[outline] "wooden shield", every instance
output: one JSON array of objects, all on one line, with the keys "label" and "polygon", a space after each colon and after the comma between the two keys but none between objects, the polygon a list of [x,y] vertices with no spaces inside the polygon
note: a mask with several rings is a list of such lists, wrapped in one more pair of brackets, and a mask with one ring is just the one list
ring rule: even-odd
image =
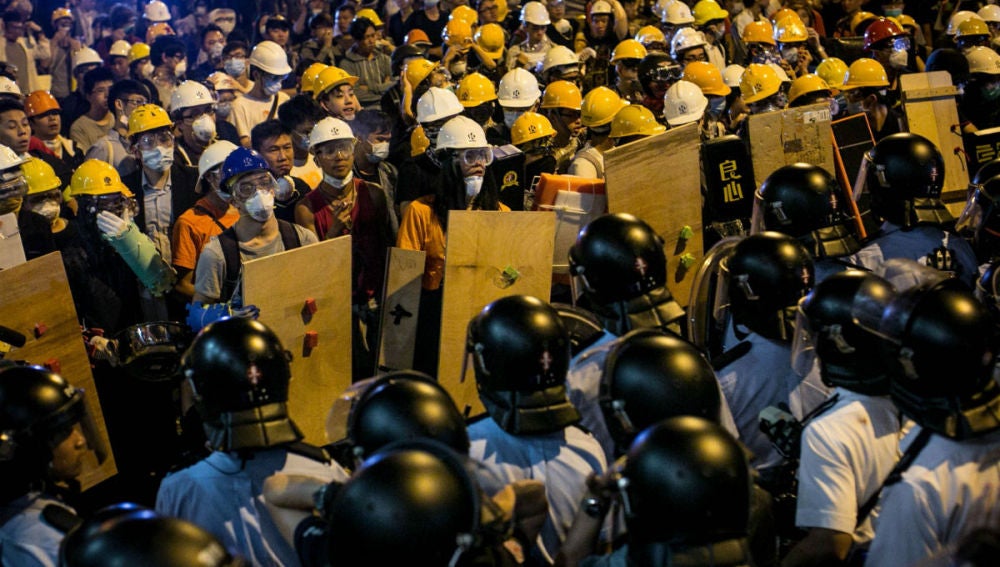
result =
[{"label": "wooden shield", "polygon": [[605,153],[606,190],[608,195],[608,208],[611,213],[629,213],[647,222],[665,241],[664,247],[668,262],[668,287],[679,302],[684,303],[689,295],[694,270],[689,269],[697,266],[703,255],[702,199],[700,186],[701,180],[699,161],[701,141],[698,125],[693,123],[613,149]]},{"label": "wooden shield", "polygon": [[756,182],[758,186],[775,170],[785,165],[802,162],[808,163],[822,167],[832,175],[836,173],[833,154],[830,111],[828,103],[818,104],[753,115],[748,118],[750,146]]},{"label": "wooden shield", "polygon": [[0,323],[27,336],[27,342],[23,347],[14,349],[5,356],[11,360],[24,360],[34,364],[48,366],[69,381],[73,386],[84,390],[88,409],[96,427],[99,440],[108,457],[100,466],[93,451],[88,453],[83,474],[80,479],[83,489],[88,488],[103,481],[117,473],[105,423],[66,275],[60,253],[54,252],[0,272]]},{"label": "wooden shield", "polygon": [[933,142],[938,148],[943,156],[945,167],[945,179],[941,198],[946,201],[964,201],[969,179],[969,170],[961,151],[956,153],[956,149],[965,149],[955,99],[957,92],[947,71],[934,71],[936,72],[908,74],[900,76],[903,106],[908,131],[925,137]]},{"label": "wooden shield", "polygon": [[474,415],[483,411],[477,394],[471,367],[463,380],[462,374],[467,326],[470,320],[492,301],[510,295],[531,295],[547,301],[550,293],[552,256],[555,238],[555,214],[548,212],[450,211],[448,224],[438,381],[452,396],[461,411]]},{"label": "wooden shield", "polygon": [[[243,291],[245,304],[259,306],[260,320],[277,334],[285,348],[292,352],[289,410],[292,418],[305,435],[305,441],[315,444],[325,444],[325,417],[336,397],[351,384],[352,341],[351,322],[352,257],[350,236],[345,236],[243,263]],[[310,336],[315,338],[316,346],[309,348]]]},{"label": "wooden shield", "polygon": [[381,323],[378,364],[380,370],[398,370],[412,368],[421,290],[421,284],[426,255],[425,251],[416,251],[393,247],[389,251],[389,259],[387,263],[386,286],[382,302]]}]

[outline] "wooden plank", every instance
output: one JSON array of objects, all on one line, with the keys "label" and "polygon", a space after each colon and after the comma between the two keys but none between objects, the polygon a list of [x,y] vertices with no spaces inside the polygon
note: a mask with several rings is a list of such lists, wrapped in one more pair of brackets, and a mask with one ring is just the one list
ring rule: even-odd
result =
[{"label": "wooden plank", "polygon": [[[689,294],[694,271],[685,267],[684,260],[691,260],[690,267],[697,267],[703,255],[703,235],[701,181],[699,162],[701,141],[698,124],[690,124],[610,150],[605,155],[606,189],[608,196],[608,208],[611,213],[627,213],[635,215],[650,225],[665,241],[664,247],[668,262],[668,286],[674,296],[683,304]],[[683,228],[690,228],[690,238],[682,238]]]},{"label": "wooden plank", "polygon": [[[244,303],[260,307],[260,321],[267,325],[278,335],[286,349],[292,352],[292,378],[289,395],[289,410],[292,418],[305,435],[305,441],[316,444],[325,444],[325,417],[334,399],[351,384],[351,314],[352,264],[350,235],[245,262],[243,270]],[[305,337],[308,330],[318,333],[318,345],[312,349],[306,348]],[[305,308],[306,299],[314,299],[317,309],[311,316]]]},{"label": "wooden plank", "polygon": [[804,162],[822,167],[832,174],[836,173],[833,152],[829,105],[822,103],[814,105],[793,108],[756,115],[751,115],[748,120],[751,155],[754,166],[755,179],[759,187],[772,172],[783,166],[795,163]]},{"label": "wooden plank", "polygon": [[386,279],[386,288],[381,302],[382,310],[378,364],[380,370],[395,370],[412,368],[417,321],[419,316],[419,304],[426,252],[393,247],[389,250]]},{"label": "wooden plank", "polygon": [[[505,296],[522,294],[535,296],[547,301],[550,293],[552,257],[555,237],[555,213],[545,212],[450,211],[448,225],[438,382],[451,394],[460,410],[476,414],[482,411],[471,367],[463,380],[462,372],[468,321],[490,302]],[[516,278],[505,277],[504,271],[516,271]]]},{"label": "wooden plank", "polygon": [[[106,426],[66,275],[60,253],[54,252],[0,272],[0,311],[2,324],[25,335],[28,339],[24,346],[11,351],[5,358],[13,360],[25,360],[38,365],[58,365],[58,372],[74,386],[84,390],[87,405],[108,458],[100,466],[93,451],[88,452],[83,473],[80,479],[83,488],[87,489],[118,473],[111,450]],[[36,324],[43,324],[48,330],[37,338],[34,333]]]},{"label": "wooden plank", "polygon": [[900,84],[903,95],[903,107],[908,131],[925,137],[932,141],[942,153],[945,166],[945,178],[942,193],[942,199],[947,200],[963,199],[969,182],[969,170],[961,151],[957,153],[956,149],[965,149],[955,100],[953,96],[946,96],[929,99],[918,98],[929,90],[942,89],[953,86],[949,72],[943,71],[937,72],[908,74],[900,76]]}]

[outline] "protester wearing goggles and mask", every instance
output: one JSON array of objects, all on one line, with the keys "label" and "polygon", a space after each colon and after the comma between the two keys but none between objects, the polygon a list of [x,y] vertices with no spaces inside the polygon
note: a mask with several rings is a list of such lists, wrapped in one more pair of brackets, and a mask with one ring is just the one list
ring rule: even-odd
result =
[{"label": "protester wearing goggles and mask", "polygon": [[22,171],[22,165],[26,160],[6,146],[0,144],[0,215],[11,213],[17,215],[17,229],[20,233],[24,253],[28,260],[44,255],[56,249],[51,232],[51,220],[24,204],[29,188]]},{"label": "protester wearing goggles and mask", "polygon": [[277,117],[277,108],[289,98],[287,94],[281,92],[283,80],[292,70],[284,49],[273,41],[262,41],[255,46],[248,60],[250,78],[253,80],[253,86],[245,96],[237,98],[232,105],[232,110],[229,116],[229,122],[236,126],[240,139],[240,144],[250,148],[250,132],[254,125],[260,123],[262,118],[269,120]]},{"label": "protester wearing goggles and mask", "polygon": [[206,78],[205,83],[211,90],[215,101],[214,110],[216,134],[218,139],[230,141],[235,144],[239,144],[239,135],[234,125],[228,121],[233,104],[237,97],[237,92],[242,90],[237,81],[224,72],[214,72]]},{"label": "protester wearing goggles and mask", "polygon": [[445,241],[449,210],[510,210],[499,199],[499,190],[491,175],[486,175],[488,166],[493,162],[493,154],[482,128],[474,121],[464,116],[458,116],[447,122],[437,135],[437,149],[442,155],[442,177],[433,194],[421,197],[410,204],[403,214],[397,241],[398,247],[426,252],[414,362],[414,369],[435,372],[437,368],[438,348],[445,253]]},{"label": "protester wearing goggles and mask", "polygon": [[864,50],[885,69],[892,91],[898,90],[898,77],[903,74],[915,72],[910,63],[912,42],[909,36],[894,21],[884,18],[880,18],[868,26],[864,33]]},{"label": "protester wearing goggles and mask", "polygon": [[202,84],[194,81],[184,81],[173,92],[170,103],[170,117],[177,126],[176,130],[179,135],[176,140],[175,149],[176,161],[192,166],[196,165],[206,147],[216,140],[216,121],[214,113],[214,99],[210,90]]}]

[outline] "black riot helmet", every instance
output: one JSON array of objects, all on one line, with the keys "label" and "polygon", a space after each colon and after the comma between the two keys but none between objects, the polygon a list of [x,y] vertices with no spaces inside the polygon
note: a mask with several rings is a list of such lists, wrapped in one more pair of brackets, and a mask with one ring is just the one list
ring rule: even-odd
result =
[{"label": "black riot helmet", "polygon": [[944,160],[938,148],[928,139],[914,133],[897,133],[884,138],[865,154],[867,165],[867,186],[872,198],[872,210],[883,219],[904,228],[910,228],[920,225],[930,225],[948,228],[955,222],[940,198],[945,178]]},{"label": "black riot helmet", "polygon": [[980,166],[969,183],[973,191],[975,187],[982,184],[987,180],[995,176],[1000,175],[1000,157],[987,162]]},{"label": "black riot helmet", "polygon": [[[726,542],[737,542],[747,536],[751,493],[750,468],[744,451],[740,444],[718,424],[693,416],[669,418],[645,430],[638,436],[628,452],[618,485],[621,490],[628,528],[630,555],[634,558],[656,555],[656,551],[671,550],[717,545],[717,564],[732,564],[721,559],[726,555],[744,553],[745,546],[738,544],[726,546]],[[653,564],[637,560],[636,564]]]},{"label": "black riot helmet", "polygon": [[814,263],[806,249],[795,238],[775,232],[764,232],[745,238],[737,244],[730,257],[725,260],[724,269],[727,275],[728,294],[734,322],[768,338],[791,342],[797,303],[814,285]]},{"label": "black riot helmet", "polygon": [[860,249],[852,221],[844,212],[840,196],[840,191],[833,176],[821,167],[805,163],[797,163],[779,168],[766,178],[759,191],[765,230],[782,232],[800,240],[815,258],[837,257],[852,254]]},{"label": "black riot helmet", "polygon": [[130,510],[113,510],[109,513],[98,512],[99,522],[88,521],[79,529],[69,534],[62,544],[60,552],[60,567],[102,567],[110,565],[139,565],[151,567],[242,567],[244,562],[231,556],[215,536],[198,526],[185,520],[161,516],[150,510],[138,508]]},{"label": "black riot helmet", "polygon": [[329,525],[328,554],[342,565],[407,565],[446,566],[460,554],[470,553],[477,544],[481,510],[481,496],[477,485],[458,455],[438,443],[423,440],[399,443],[388,446],[369,457],[355,474],[338,491],[327,514]]},{"label": "black riot helmet", "polygon": [[1000,387],[995,380],[997,335],[995,320],[985,306],[976,299],[972,291],[952,278],[916,286],[900,293],[883,312],[878,332],[889,341],[886,356],[891,380],[890,393],[894,401],[906,415],[923,427],[950,438],[961,439],[977,436],[1000,428]]},{"label": "black riot helmet", "polygon": [[274,332],[260,322],[246,318],[228,318],[210,324],[202,330],[182,359],[183,375],[189,379],[194,389],[196,407],[204,423],[205,432],[211,446],[218,450],[230,450],[264,448],[299,441],[303,436],[289,417],[287,407],[291,353],[285,350]]},{"label": "black riot helmet", "polygon": [[976,296],[990,311],[995,318],[1000,317],[1000,259],[996,259],[991,262],[977,280],[976,285]]},{"label": "black riot helmet", "polygon": [[579,233],[569,252],[570,273],[583,281],[583,293],[589,302],[589,306],[601,319],[610,332],[621,335],[634,328],[649,327],[664,327],[682,318],[684,313],[667,289],[667,260],[663,249],[664,241],[648,224],[631,215],[621,213],[601,216],[587,224]]},{"label": "black riot helmet", "polygon": [[982,261],[989,261],[1000,256],[1000,174],[986,180],[976,188],[974,195],[974,214],[970,221],[974,222],[973,231],[973,246],[978,258]]},{"label": "black riot helmet", "polygon": [[357,457],[364,457],[393,442],[414,438],[428,438],[437,440],[459,453],[468,454],[469,440],[464,419],[446,390],[430,377],[422,373],[410,370],[387,373],[368,386],[355,402],[348,419],[348,437]]},{"label": "black riot helmet", "polygon": [[558,312],[542,300],[530,296],[516,295],[499,299],[486,306],[468,325],[466,350],[472,357],[480,399],[493,419],[506,431],[513,434],[527,434],[557,431],[579,420],[579,414],[569,402],[566,393],[566,379],[570,358],[570,342],[568,334]]},{"label": "black riot helmet", "polygon": [[605,421],[619,449],[625,451],[639,432],[664,419],[681,415],[693,415],[714,421],[718,420],[722,401],[716,377],[710,363],[696,347],[676,336],[650,329],[644,329],[631,332],[619,339],[609,352],[605,362],[599,400]]},{"label": "black riot helmet", "polygon": [[808,330],[800,329],[798,336],[807,331],[819,361],[822,380],[827,386],[838,386],[867,395],[887,395],[889,391],[889,380],[883,356],[884,352],[880,339],[873,337],[854,320],[855,306],[862,302],[881,304],[889,303],[896,292],[890,283],[873,274],[858,270],[848,270],[831,275],[817,284],[801,303],[801,309],[806,319]]}]

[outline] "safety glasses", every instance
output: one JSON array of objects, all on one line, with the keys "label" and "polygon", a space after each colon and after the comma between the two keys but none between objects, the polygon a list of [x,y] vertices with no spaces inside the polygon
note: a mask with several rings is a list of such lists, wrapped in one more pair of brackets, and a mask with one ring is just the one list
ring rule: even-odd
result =
[{"label": "safety glasses", "polygon": [[251,197],[258,191],[265,191],[276,192],[277,188],[277,183],[273,176],[267,172],[245,177],[237,181],[232,189],[232,193],[235,198],[241,201],[245,201]]},{"label": "safety glasses", "polygon": [[468,166],[480,165],[485,167],[492,163],[494,158],[491,148],[471,148],[456,151],[456,157]]},{"label": "safety glasses", "polygon": [[136,144],[139,149],[145,151],[150,151],[160,146],[167,146],[172,147],[174,142],[174,136],[169,130],[160,130],[162,131],[143,134],[137,140]]}]

